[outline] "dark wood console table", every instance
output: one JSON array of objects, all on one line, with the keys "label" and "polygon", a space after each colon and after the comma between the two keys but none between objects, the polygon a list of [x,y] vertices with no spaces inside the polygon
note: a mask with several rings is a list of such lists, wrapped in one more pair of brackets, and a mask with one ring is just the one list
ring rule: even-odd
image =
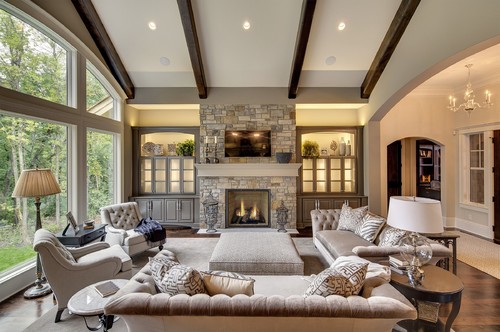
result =
[{"label": "dark wood console table", "polygon": [[71,247],[78,247],[83,246],[87,244],[100,238],[100,241],[104,241],[106,236],[105,224],[98,224],[100,225],[95,225],[93,229],[80,229],[76,235],[72,229],[68,229],[65,235],[62,235],[62,231],[56,235],[59,241],[66,246]]},{"label": "dark wood console table", "polygon": [[[457,276],[457,238],[461,237],[457,232],[447,231],[443,231],[445,232],[434,234],[422,234],[426,237],[432,240],[434,240],[444,245],[450,249],[450,245],[452,249],[452,255],[453,273]],[[449,259],[445,259],[444,262],[445,266],[443,267],[450,271],[449,263]]]},{"label": "dark wood console table", "polygon": [[[442,304],[452,302],[452,307],[450,313],[444,325],[439,320],[434,324],[437,330],[449,332],[452,324],[459,312],[461,304],[461,297],[464,286],[461,280],[456,276],[450,272],[439,267],[431,265],[427,265],[423,267],[425,273],[425,277],[421,285],[414,288],[409,284],[407,275],[394,273],[391,276],[391,284],[418,308],[418,301],[425,301]],[[420,327],[429,323],[418,319],[414,321],[409,320],[398,323],[399,326],[409,327],[411,331],[420,331]]]}]

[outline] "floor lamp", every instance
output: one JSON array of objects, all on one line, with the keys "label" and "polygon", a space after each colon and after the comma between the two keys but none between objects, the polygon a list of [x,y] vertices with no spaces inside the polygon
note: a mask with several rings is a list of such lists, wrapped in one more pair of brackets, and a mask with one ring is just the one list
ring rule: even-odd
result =
[{"label": "floor lamp", "polygon": [[[35,198],[36,214],[36,224],[35,231],[42,228],[40,212],[40,197],[42,197],[56,194],[61,192],[60,188],[53,174],[50,169],[32,169],[28,170],[23,170],[17,182],[11,197],[22,198]],[[52,291],[49,284],[42,281],[42,268],[39,255],[37,252],[36,271],[36,279],[34,287],[29,288],[24,294],[24,298],[37,298],[48,294]]]}]

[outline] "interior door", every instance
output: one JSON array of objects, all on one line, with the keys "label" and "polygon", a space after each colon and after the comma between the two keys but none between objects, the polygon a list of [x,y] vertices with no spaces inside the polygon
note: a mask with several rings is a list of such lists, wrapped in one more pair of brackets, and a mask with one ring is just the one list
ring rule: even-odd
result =
[{"label": "interior door", "polygon": [[494,236],[494,242],[500,245],[500,130],[495,130],[494,133],[493,144],[494,142],[494,156],[493,160],[494,164],[494,172],[493,176],[494,182],[494,216],[494,224],[493,228]]},{"label": "interior door", "polygon": [[389,203],[389,198],[392,196],[400,196],[402,192],[402,180],[401,169],[402,165],[401,160],[401,153],[402,145],[400,140],[394,142],[387,146],[387,188],[388,198],[387,202]]}]

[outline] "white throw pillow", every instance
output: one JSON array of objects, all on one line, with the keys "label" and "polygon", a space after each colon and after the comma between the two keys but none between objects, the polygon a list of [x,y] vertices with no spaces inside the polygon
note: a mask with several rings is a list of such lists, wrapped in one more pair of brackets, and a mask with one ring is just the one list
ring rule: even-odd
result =
[{"label": "white throw pillow", "polygon": [[207,293],[204,285],[202,276],[198,271],[191,267],[179,264],[172,267],[165,276],[161,282],[161,285],[157,285],[161,291],[170,295],[183,294],[192,295],[201,294],[205,294]]},{"label": "white throw pillow", "polygon": [[406,231],[387,225],[382,229],[379,241],[378,246],[398,246],[402,238],[406,235]]},{"label": "white throw pillow", "polygon": [[361,226],[356,229],[355,233],[361,237],[368,241],[373,242],[384,225],[386,221],[385,218],[382,217],[369,212],[367,212],[363,218]]},{"label": "white throw pillow", "polygon": [[326,269],[316,276],[305,292],[304,297],[307,297],[313,295],[320,295],[325,297],[331,295],[349,296],[358,294],[362,287],[366,276],[368,263],[351,263],[343,265],[335,266]]},{"label": "white throw pillow", "polygon": [[355,232],[358,227],[362,224],[364,215],[368,212],[368,206],[358,207],[360,208],[353,209],[346,204],[344,204],[341,211],[340,215],[339,220],[338,230],[345,230]]},{"label": "white throw pillow", "polygon": [[233,296],[238,294],[242,294],[250,296],[254,295],[254,286],[255,280],[242,274],[232,272],[220,271],[201,271],[207,293],[212,296],[218,294],[225,294],[229,296]]}]

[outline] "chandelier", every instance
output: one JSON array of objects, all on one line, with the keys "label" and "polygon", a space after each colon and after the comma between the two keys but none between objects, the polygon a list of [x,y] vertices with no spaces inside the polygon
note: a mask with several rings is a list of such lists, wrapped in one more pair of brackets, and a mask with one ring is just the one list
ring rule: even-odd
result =
[{"label": "chandelier", "polygon": [[473,64],[468,64],[464,66],[468,69],[468,78],[466,88],[464,95],[464,103],[460,104],[461,105],[456,106],[456,98],[452,96],[449,96],[449,104],[447,108],[455,112],[462,108],[463,108],[470,118],[470,114],[477,108],[485,107],[488,108],[494,104],[491,101],[491,92],[487,90],[485,92],[485,101],[481,104],[475,101],[475,97],[470,80],[470,69]]}]

